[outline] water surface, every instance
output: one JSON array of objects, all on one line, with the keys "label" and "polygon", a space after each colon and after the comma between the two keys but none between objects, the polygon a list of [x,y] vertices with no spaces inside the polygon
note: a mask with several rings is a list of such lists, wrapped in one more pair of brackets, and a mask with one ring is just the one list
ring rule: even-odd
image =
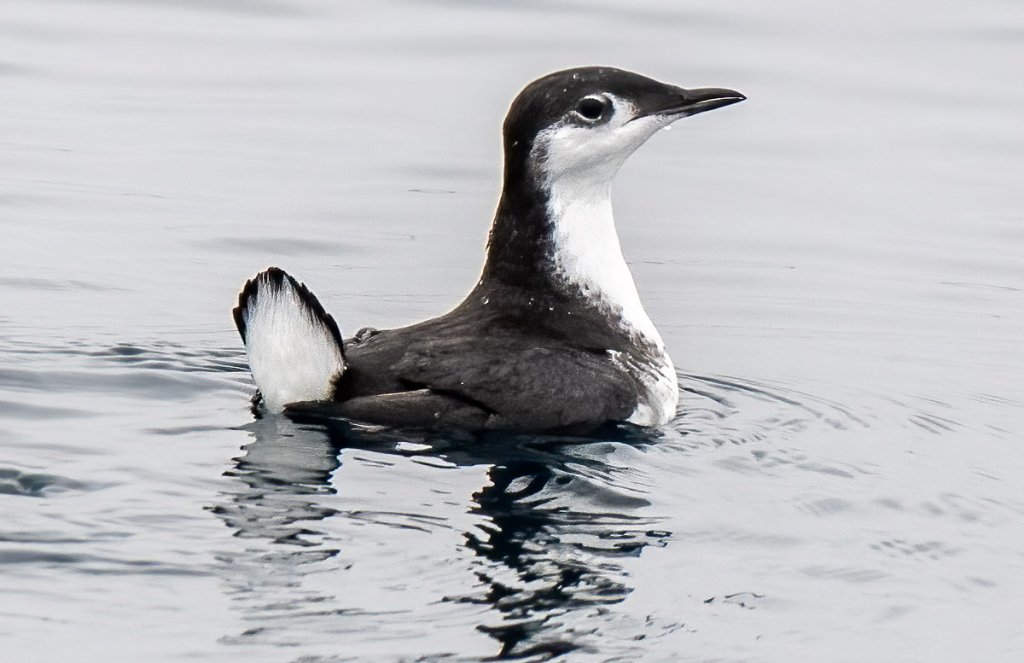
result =
[{"label": "water surface", "polygon": [[[542,660],[909,661],[1013,660],[1024,645],[1024,495],[1019,488],[1024,436],[1024,127],[1024,11],[1010,0],[927,2],[631,3],[326,2],[311,0],[211,2],[12,0],[0,15],[0,435],[0,644],[11,661],[154,661]],[[311,287],[346,330],[409,323],[457,303],[477,277],[499,175],[499,122],[517,88],[546,71],[582,64],[614,64],[679,84],[739,88],[749,101],[680,123],[633,156],[618,180],[615,199],[623,245],[647,306],[679,366],[683,397],[677,420],[651,435],[621,434],[601,439],[500,438],[481,443],[253,418],[247,403],[253,387],[228,313],[242,281],[271,263],[289,269]]]}]

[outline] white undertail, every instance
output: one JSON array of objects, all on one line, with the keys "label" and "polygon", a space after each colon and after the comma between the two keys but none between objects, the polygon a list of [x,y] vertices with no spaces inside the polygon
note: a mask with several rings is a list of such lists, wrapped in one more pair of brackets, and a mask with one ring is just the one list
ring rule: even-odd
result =
[{"label": "white undertail", "polygon": [[274,413],[282,411],[285,405],[296,402],[326,400],[333,396],[336,381],[345,370],[344,356],[336,326],[309,291],[279,270],[267,270],[248,283],[242,293],[236,318],[240,317],[250,369],[267,409]]}]

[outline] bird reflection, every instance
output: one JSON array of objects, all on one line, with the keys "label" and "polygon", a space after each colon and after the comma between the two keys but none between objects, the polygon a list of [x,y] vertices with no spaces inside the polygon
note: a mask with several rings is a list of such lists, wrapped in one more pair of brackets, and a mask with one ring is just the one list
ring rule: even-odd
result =
[{"label": "bird reflection", "polygon": [[273,420],[259,420],[250,430],[256,438],[255,442],[246,446],[244,455],[236,459],[235,468],[226,472],[224,476],[235,477],[245,488],[234,493],[230,503],[212,508],[239,537],[265,539],[277,543],[315,547],[320,533],[308,528],[308,524],[328,518],[336,513],[335,509],[324,506],[318,497],[337,493],[330,482],[331,475],[340,465],[337,451],[316,431],[294,427],[286,423]]},{"label": "bird reflection", "polygon": [[304,430],[287,422],[257,420],[247,428],[255,440],[243,448],[245,452],[225,474],[234,479],[228,491],[209,510],[223,520],[237,538],[245,540],[242,549],[218,553],[220,573],[228,594],[249,627],[242,633],[222,637],[224,644],[261,643],[294,646],[293,636],[275,624],[312,606],[329,604],[331,595],[307,587],[303,580],[318,564],[335,557],[340,551],[317,524],[335,515],[338,511],[324,502],[335,493],[330,476],[339,467],[338,454],[319,431]]},{"label": "bird reflection", "polygon": [[552,657],[575,649],[582,644],[578,635],[560,632],[553,620],[583,608],[620,603],[632,590],[616,557],[637,555],[649,544],[664,545],[669,533],[657,531],[652,520],[631,515],[650,503],[616,483],[616,473],[629,470],[612,465],[606,458],[616,445],[592,440],[570,441],[547,441],[555,446],[549,450],[537,440],[506,447],[506,458],[497,460],[488,473],[490,483],[473,495],[476,512],[486,517],[484,525],[466,534],[466,545],[481,558],[474,572],[488,589],[483,597],[463,599],[490,604],[499,616],[497,622],[478,626],[501,643],[499,658]]},{"label": "bird reflection", "polygon": [[[344,546],[331,538],[329,519],[367,516],[336,491],[346,482],[341,460],[345,449],[367,450],[415,458],[432,457],[460,467],[487,467],[487,483],[466,497],[459,511],[474,514],[476,524],[464,532],[464,546],[473,553],[466,571],[468,581],[449,594],[435,597],[440,601],[488,606],[487,618],[474,626],[498,642],[497,658],[545,660],[580,646],[579,637],[562,628],[574,611],[620,602],[632,591],[618,558],[638,555],[648,545],[664,545],[669,533],[658,531],[654,518],[634,515],[647,504],[637,472],[614,457],[619,450],[646,445],[646,439],[616,430],[613,437],[577,439],[509,437],[467,440],[431,435],[359,430],[341,423],[324,426],[271,420],[258,420],[246,427],[253,439],[227,475],[235,480],[222,501],[211,508],[239,538],[256,540],[242,554],[224,555],[226,586],[248,621],[259,623],[241,635],[224,638],[228,642],[264,638],[276,643],[301,642],[285,618],[298,611],[343,616],[344,610],[330,611],[334,598],[327,591],[304,589],[303,577],[313,573],[344,573],[353,560],[345,559]],[[388,467],[381,467],[383,483]]]}]

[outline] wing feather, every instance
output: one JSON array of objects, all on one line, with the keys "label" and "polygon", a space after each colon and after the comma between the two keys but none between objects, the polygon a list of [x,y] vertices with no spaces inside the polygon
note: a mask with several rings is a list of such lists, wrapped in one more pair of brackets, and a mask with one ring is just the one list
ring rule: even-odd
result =
[{"label": "wing feather", "polygon": [[492,414],[492,427],[540,430],[599,425],[606,422],[626,420],[636,407],[638,388],[633,378],[615,366],[605,352],[594,352],[545,339],[474,336],[438,339],[412,344],[392,369],[400,379],[438,392],[452,394],[483,407]]}]

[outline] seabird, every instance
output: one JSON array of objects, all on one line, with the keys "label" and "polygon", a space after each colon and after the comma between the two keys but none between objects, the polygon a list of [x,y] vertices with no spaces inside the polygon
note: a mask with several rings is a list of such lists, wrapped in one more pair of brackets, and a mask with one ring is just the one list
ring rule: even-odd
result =
[{"label": "seabird", "polygon": [[408,326],[387,330],[364,329],[344,341],[335,321],[306,287],[278,268],[270,268],[245,283],[233,313],[264,408],[271,413],[308,413],[392,426],[540,432],[584,432],[608,423],[627,422],[642,426],[662,425],[674,416],[680,395],[675,370],[660,334],[645,311],[620,247],[612,215],[611,184],[623,161],[657,131],[678,119],[745,100],[741,93],[723,88],[682,89],[635,73],[609,67],[582,67],[551,73],[526,86],[511,105],[504,123],[504,180],[480,279],[465,299],[447,314]]}]

